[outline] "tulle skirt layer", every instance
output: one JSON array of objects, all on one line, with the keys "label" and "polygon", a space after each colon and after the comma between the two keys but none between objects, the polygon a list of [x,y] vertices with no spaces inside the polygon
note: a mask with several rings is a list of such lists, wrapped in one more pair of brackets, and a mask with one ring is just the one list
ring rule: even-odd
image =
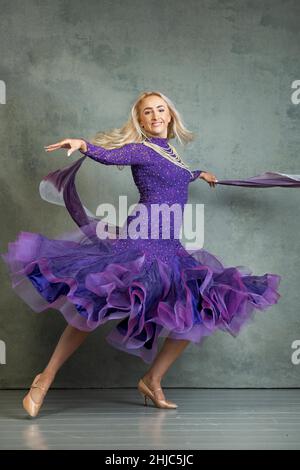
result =
[{"label": "tulle skirt layer", "polygon": [[251,320],[255,310],[263,311],[277,302],[280,296],[277,290],[281,277],[276,274],[252,275],[247,266],[225,267],[218,258],[202,248],[189,254],[180,244],[174,245],[174,252],[167,261],[154,253],[163,252],[167,241],[169,248],[173,241],[158,240],[150,256],[149,251],[135,243],[125,250],[117,241],[103,240],[95,243],[62,239],[49,239],[41,234],[22,231],[14,242],[9,243],[7,253],[1,255],[9,269],[13,289],[34,311],[39,312],[52,308],[60,311],[68,323],[81,330],[91,331],[110,320],[116,319],[120,320],[106,338],[111,345],[128,353],[139,356],[144,362],[151,363],[157,351],[158,338],[162,336],[177,339],[187,339],[199,345],[203,338],[212,334],[217,330],[222,330],[236,336],[244,324]]}]

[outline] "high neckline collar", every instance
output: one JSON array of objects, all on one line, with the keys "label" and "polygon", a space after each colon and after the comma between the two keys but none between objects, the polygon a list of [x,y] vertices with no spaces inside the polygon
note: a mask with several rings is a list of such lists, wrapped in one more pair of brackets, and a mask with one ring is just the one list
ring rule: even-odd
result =
[{"label": "high neckline collar", "polygon": [[167,144],[168,142],[168,138],[166,137],[167,138],[153,136],[149,136],[148,138],[147,136],[147,140],[149,140],[151,142],[158,144]]}]

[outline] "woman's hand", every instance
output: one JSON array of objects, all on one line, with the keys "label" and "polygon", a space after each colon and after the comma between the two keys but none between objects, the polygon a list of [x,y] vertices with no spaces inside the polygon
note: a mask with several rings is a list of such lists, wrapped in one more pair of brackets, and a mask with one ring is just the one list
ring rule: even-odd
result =
[{"label": "woman's hand", "polygon": [[70,156],[74,151],[79,150],[85,151],[87,150],[85,141],[81,139],[64,139],[64,140],[48,146],[44,146],[46,152],[50,152],[61,148],[65,148],[69,149],[66,156]]},{"label": "woman's hand", "polygon": [[211,187],[215,187],[215,183],[218,182],[218,181],[215,175],[209,172],[201,172],[199,178],[201,178],[207,182],[208,182]]}]

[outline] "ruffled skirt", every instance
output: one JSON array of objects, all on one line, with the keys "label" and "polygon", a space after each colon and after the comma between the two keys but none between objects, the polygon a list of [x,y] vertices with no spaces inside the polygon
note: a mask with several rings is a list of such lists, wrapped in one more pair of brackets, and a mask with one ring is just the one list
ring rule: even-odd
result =
[{"label": "ruffled skirt", "polygon": [[92,242],[83,236],[76,238],[49,239],[41,234],[21,231],[15,242],[9,243],[7,253],[1,255],[9,269],[13,289],[34,311],[39,312],[52,308],[60,311],[68,323],[81,330],[91,331],[110,320],[116,319],[120,320],[106,337],[109,344],[128,353],[139,356],[147,364],[156,356],[159,336],[189,340],[199,345],[204,337],[211,335],[219,329],[236,336],[244,325],[252,319],[254,311],[263,311],[279,301],[280,295],[277,291],[281,277],[276,274],[253,275],[247,266],[225,267],[218,258],[202,248],[188,253],[178,240],[157,240],[139,244],[135,241],[125,247],[120,240],[99,240]]}]

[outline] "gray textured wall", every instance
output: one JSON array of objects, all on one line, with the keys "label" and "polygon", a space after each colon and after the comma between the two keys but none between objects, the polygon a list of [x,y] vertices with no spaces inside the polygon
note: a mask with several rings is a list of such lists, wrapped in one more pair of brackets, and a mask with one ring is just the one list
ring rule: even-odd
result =
[{"label": "gray textured wall", "polygon": [[[63,151],[46,154],[42,147],[65,137],[91,137],[96,131],[122,125],[137,94],[144,90],[159,89],[174,101],[189,128],[198,133],[198,139],[185,150],[184,158],[195,168],[199,167],[215,173],[219,179],[248,177],[267,170],[300,174],[299,151],[299,129],[300,107],[291,103],[291,82],[300,78],[300,5],[299,1],[189,0],[66,1],[0,0],[1,19],[0,38],[1,49],[0,78],[7,84],[7,103],[0,105],[1,181],[1,253],[20,231],[35,231],[50,237],[75,227],[64,208],[49,204],[40,199],[37,186],[44,175],[71,162]],[[300,385],[300,367],[291,363],[291,342],[300,338],[299,282],[300,218],[299,212],[300,192],[296,189],[256,189],[221,187],[213,190],[203,180],[190,186],[190,202],[205,203],[205,248],[220,257],[226,265],[248,265],[256,275],[270,272],[282,275],[280,303],[264,313],[258,312],[254,321],[235,339],[221,331],[206,340],[200,348],[191,344],[165,377],[163,385],[207,387],[294,387]],[[11,289],[5,266],[1,263],[1,294],[0,339],[6,342],[6,365],[0,365],[0,387],[27,386],[34,374],[44,367],[65,325],[60,312],[49,310],[37,315]],[[147,366],[140,359],[112,348],[104,339],[111,326],[107,324],[92,334],[61,370],[55,382],[56,386],[134,386]],[[81,196],[88,207],[95,209],[106,192],[106,200],[117,203],[119,193],[128,194],[130,203],[136,202],[138,194],[132,183],[129,167],[121,172],[116,168],[97,164],[89,160],[79,172],[78,183]]]}]

